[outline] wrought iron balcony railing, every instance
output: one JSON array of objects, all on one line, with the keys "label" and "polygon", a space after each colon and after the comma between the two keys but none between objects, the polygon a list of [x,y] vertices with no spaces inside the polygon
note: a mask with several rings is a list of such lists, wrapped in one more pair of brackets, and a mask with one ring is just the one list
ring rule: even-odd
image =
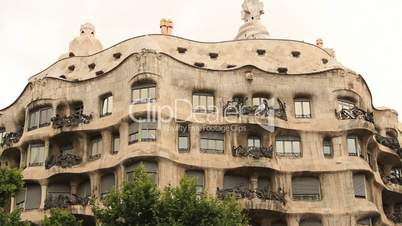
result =
[{"label": "wrought iron balcony railing", "polygon": [[64,168],[68,168],[81,164],[82,160],[83,159],[79,156],[74,154],[67,153],[69,154],[62,154],[54,158],[53,156],[51,157],[47,160],[45,165],[46,169],[49,169],[53,167],[54,166],[58,166]]},{"label": "wrought iron balcony railing", "polygon": [[390,213],[386,213],[387,218],[394,222],[395,223],[402,223],[402,213],[400,212],[394,212]]},{"label": "wrought iron balcony railing", "polygon": [[374,119],[373,114],[371,111],[370,113],[356,107],[355,107],[351,109],[345,109],[345,108],[339,111],[335,109],[335,113],[338,119],[341,120],[345,120],[362,119],[369,122],[374,123]]},{"label": "wrought iron balcony railing", "polygon": [[402,176],[398,173],[394,171],[391,171],[390,175],[384,176],[382,177],[382,181],[383,180],[385,184],[391,183],[393,184],[402,185]]},{"label": "wrought iron balcony railing", "polygon": [[79,113],[68,116],[62,116],[56,115],[55,117],[51,118],[53,128],[58,129],[66,127],[73,127],[77,126],[81,124],[89,124],[92,119],[92,115],[87,115]]},{"label": "wrought iron balcony railing", "polygon": [[240,145],[240,146],[232,148],[232,155],[235,157],[251,157],[255,159],[268,158],[272,158],[273,156],[273,148],[271,145],[269,148],[265,147],[250,147],[244,148],[244,147]]},{"label": "wrought iron balcony railing", "polygon": [[245,188],[243,188],[245,187],[241,185],[232,188],[224,189],[217,188],[217,198],[221,200],[232,196],[237,199],[253,199],[254,197],[265,201],[269,200],[281,202],[284,205],[286,205],[286,201],[285,194],[281,188],[278,192],[275,192],[264,189],[259,189],[253,190]]},{"label": "wrought iron balcony railing", "polygon": [[71,206],[75,205],[79,205],[84,206],[88,205],[90,198],[88,197],[79,197],[78,195],[72,194],[74,195],[66,194],[49,194],[45,201],[45,210],[54,208],[58,208],[65,209]]},{"label": "wrought iron balcony railing", "polygon": [[384,137],[376,133],[375,138],[377,141],[379,143],[391,149],[397,153],[401,158],[402,156],[402,149],[398,140],[398,139],[391,137]]},{"label": "wrought iron balcony railing", "polygon": [[278,104],[279,106],[278,108],[274,108],[267,103],[264,103],[259,106],[246,106],[245,104],[245,100],[247,99],[240,100],[242,99],[238,99],[236,100],[232,100],[227,102],[223,109],[223,115],[226,116],[237,116],[248,115],[263,116],[268,117],[272,111],[274,116],[283,120],[287,121],[286,104],[279,99],[277,99]]},{"label": "wrought iron balcony railing", "polygon": [[0,147],[9,147],[16,143],[18,143],[23,134],[22,130],[18,132],[12,132],[6,133],[3,137],[2,141],[0,145],[2,146]]}]

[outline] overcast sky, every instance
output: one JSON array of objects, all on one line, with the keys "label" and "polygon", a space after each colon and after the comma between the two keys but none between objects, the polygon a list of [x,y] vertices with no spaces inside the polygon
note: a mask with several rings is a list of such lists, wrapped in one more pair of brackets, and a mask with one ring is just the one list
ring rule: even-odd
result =
[{"label": "overcast sky", "polygon": [[[18,97],[27,83],[28,78],[44,69],[57,60],[59,56],[67,51],[69,41],[79,35],[80,25],[86,22],[92,22],[97,28],[97,36],[105,48],[129,38],[144,34],[159,33],[159,22],[161,18],[170,18],[174,20],[175,26],[174,35],[200,41],[220,41],[233,39],[242,23],[240,13],[243,0],[81,0],[0,0],[0,109],[9,105]],[[319,37],[324,39],[325,46],[335,49],[338,60],[346,66],[363,75],[371,89],[376,107],[384,106],[397,110],[402,114],[402,0],[302,0],[264,0],[266,14],[261,18],[271,34],[271,38],[283,38],[301,40],[312,43]]]}]

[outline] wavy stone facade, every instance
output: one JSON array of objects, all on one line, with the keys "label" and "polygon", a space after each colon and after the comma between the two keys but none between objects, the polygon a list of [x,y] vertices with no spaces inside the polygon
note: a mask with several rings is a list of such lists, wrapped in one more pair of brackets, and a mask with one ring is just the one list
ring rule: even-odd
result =
[{"label": "wavy stone facade", "polygon": [[[370,90],[361,75],[347,69],[337,62],[331,53],[317,46],[292,40],[242,40],[217,43],[202,43],[165,35],[148,35],[130,39],[90,56],[73,56],[62,59],[32,78],[22,93],[12,105],[0,111],[1,155],[1,167],[21,167],[27,185],[25,191],[11,199],[10,209],[23,208],[23,218],[38,224],[43,218],[46,209],[57,207],[68,208],[88,225],[94,225],[87,197],[105,195],[114,187],[119,188],[139,163],[143,163],[150,175],[161,189],[170,184],[177,185],[185,174],[198,178],[199,190],[221,198],[233,193],[248,211],[255,225],[268,226],[309,226],[402,225],[402,190],[401,161],[402,151],[400,143],[402,128],[395,111],[373,107]],[[263,100],[273,100],[272,106],[267,106]],[[175,110],[173,115],[167,110],[168,106]],[[195,108],[196,104],[207,108]],[[134,117],[143,119],[134,122]]]}]

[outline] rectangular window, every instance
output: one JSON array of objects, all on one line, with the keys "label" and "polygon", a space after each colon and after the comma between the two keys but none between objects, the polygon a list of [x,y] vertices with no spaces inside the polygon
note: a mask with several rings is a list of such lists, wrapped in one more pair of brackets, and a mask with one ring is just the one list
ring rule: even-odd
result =
[{"label": "rectangular window", "polygon": [[132,122],[129,127],[129,144],[131,144],[139,142],[149,142],[156,141],[156,131],[158,124],[157,120],[153,119],[143,118],[145,119],[137,119],[137,121],[136,122]]},{"label": "rectangular window", "polygon": [[270,180],[268,177],[258,177],[258,190],[263,191],[271,191]]},{"label": "rectangular window", "polygon": [[91,187],[90,182],[89,180],[84,182],[80,184],[79,185],[77,191],[79,197],[82,198],[87,198],[91,197]]},{"label": "rectangular window", "polygon": [[339,99],[338,102],[338,108],[341,109],[350,110],[354,108],[355,108],[355,104],[351,101],[343,99]]},{"label": "rectangular window", "polygon": [[47,108],[43,108],[35,110],[30,112],[29,117],[29,130],[38,129],[36,128],[45,127],[49,125],[50,125],[53,112],[52,108],[46,107]]},{"label": "rectangular window", "polygon": [[91,140],[91,149],[90,158],[91,160],[98,159],[101,157],[102,151],[102,138],[100,137]]},{"label": "rectangular window", "polygon": [[111,96],[108,96],[102,99],[101,116],[107,116],[112,114],[113,104],[113,96],[109,95]]},{"label": "rectangular window", "polygon": [[74,152],[74,149],[73,144],[67,144],[62,146],[61,145],[60,150],[62,155],[71,154],[75,153]]},{"label": "rectangular window", "polygon": [[320,190],[320,182],[319,178],[315,177],[296,177],[292,179],[292,192],[293,196],[292,196],[294,200],[313,200],[311,201],[319,200],[321,199]]},{"label": "rectangular window", "polygon": [[107,195],[111,192],[115,185],[115,178],[114,174],[110,174],[103,176],[101,179],[100,191],[101,197],[105,197]]},{"label": "rectangular window", "polygon": [[84,111],[84,107],[82,103],[78,104],[76,104],[73,109],[74,110],[74,114],[77,115],[82,115]]},{"label": "rectangular window", "polygon": [[354,174],[353,177],[353,183],[354,187],[355,197],[360,198],[366,198],[366,176],[363,174]]},{"label": "rectangular window", "polygon": [[202,132],[201,134],[200,147],[202,152],[208,153],[223,154],[224,152],[224,133],[212,132]]},{"label": "rectangular window", "polygon": [[120,136],[116,134],[114,136],[113,134],[112,143],[112,154],[115,154],[119,152],[120,146]]},{"label": "rectangular window", "polygon": [[0,128],[0,145],[4,144],[3,143],[4,135],[5,137],[6,133],[5,128]]},{"label": "rectangular window", "polygon": [[154,84],[146,84],[142,85],[137,85],[133,87],[132,92],[132,103],[135,104],[153,103],[156,99],[156,85]]},{"label": "rectangular window", "polygon": [[253,97],[252,100],[252,104],[254,107],[259,106],[264,104],[264,101],[267,105],[268,101],[268,98],[262,97]]},{"label": "rectangular window", "polygon": [[347,141],[347,145],[349,156],[359,156],[361,154],[360,141],[358,137],[356,136],[348,136]]},{"label": "rectangular window", "polygon": [[199,194],[204,192],[204,172],[202,171],[189,170],[185,172],[187,177],[194,178],[196,181],[197,194],[198,192]]},{"label": "rectangular window", "polygon": [[193,96],[193,111],[199,113],[207,113],[214,112],[215,110],[215,104],[214,95],[211,93],[194,93]]},{"label": "rectangular window", "polygon": [[324,139],[323,144],[323,153],[325,157],[329,158],[333,156],[333,145],[331,140],[329,139]]},{"label": "rectangular window", "polygon": [[45,160],[45,146],[43,143],[39,143],[37,144],[33,144],[29,145],[29,166],[41,166],[44,164]]},{"label": "rectangular window", "polygon": [[253,147],[260,148],[261,146],[261,139],[258,137],[256,137],[252,136],[254,137],[249,137],[248,140],[248,146],[249,148]]},{"label": "rectangular window", "polygon": [[278,137],[276,141],[276,152],[278,156],[291,156],[300,157],[301,155],[301,147],[300,138],[296,137]]},{"label": "rectangular window", "polygon": [[131,165],[132,166],[127,167],[125,171],[126,171],[127,181],[129,182],[133,182],[134,178],[134,174],[136,169],[142,164],[144,167],[145,171],[148,175],[149,179],[154,183],[157,184],[158,182],[158,165],[156,162],[146,161],[141,161],[143,162],[138,162]]},{"label": "rectangular window", "polygon": [[24,210],[25,206],[26,192],[26,188],[23,188],[23,190],[19,192],[15,195],[15,207],[18,209]]},{"label": "rectangular window", "polygon": [[178,150],[181,152],[188,152],[190,149],[190,136],[189,125],[187,124],[179,124],[178,127]]},{"label": "rectangular window", "polygon": [[311,118],[310,100],[308,99],[296,99],[294,100],[295,108],[295,114],[296,118]]}]

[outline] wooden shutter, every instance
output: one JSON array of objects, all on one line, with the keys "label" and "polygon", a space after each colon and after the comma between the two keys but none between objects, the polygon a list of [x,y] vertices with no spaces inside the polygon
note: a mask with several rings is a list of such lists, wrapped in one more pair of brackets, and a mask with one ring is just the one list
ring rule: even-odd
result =
[{"label": "wooden shutter", "polygon": [[115,178],[114,174],[110,174],[102,177],[101,182],[101,194],[109,193],[113,188],[115,185]]},{"label": "wooden shutter", "polygon": [[322,225],[321,221],[317,220],[305,220],[301,222],[300,225],[301,226],[322,226]]},{"label": "wooden shutter", "polygon": [[31,184],[27,185],[27,192],[26,197],[28,197],[25,201],[25,210],[39,209],[40,208],[41,198],[41,186],[37,184]]},{"label": "wooden shutter", "polygon": [[320,182],[318,178],[314,177],[294,177],[292,181],[292,187],[293,195],[320,195]]},{"label": "wooden shutter", "polygon": [[357,174],[353,175],[353,183],[354,187],[355,197],[359,197],[364,198],[366,197],[366,178],[364,174]]}]

